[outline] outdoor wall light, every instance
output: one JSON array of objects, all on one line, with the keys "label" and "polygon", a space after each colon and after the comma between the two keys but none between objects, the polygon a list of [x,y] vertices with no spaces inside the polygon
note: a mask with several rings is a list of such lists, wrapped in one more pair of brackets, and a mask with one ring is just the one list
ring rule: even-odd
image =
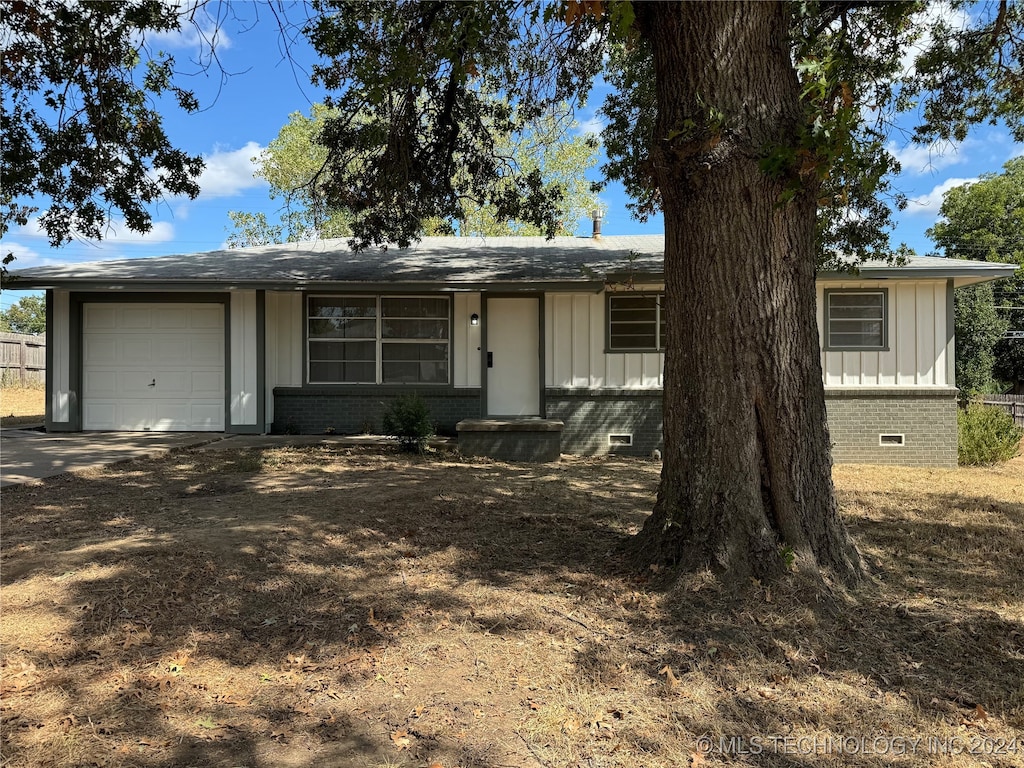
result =
[{"label": "outdoor wall light", "polygon": [[479,313],[473,313],[470,318],[470,322],[471,326],[478,326],[480,321]]}]

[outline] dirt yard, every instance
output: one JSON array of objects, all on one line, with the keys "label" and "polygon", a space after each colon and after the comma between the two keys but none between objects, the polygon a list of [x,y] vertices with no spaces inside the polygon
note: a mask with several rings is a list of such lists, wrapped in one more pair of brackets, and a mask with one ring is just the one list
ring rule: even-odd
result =
[{"label": "dirt yard", "polygon": [[1024,754],[1024,459],[996,469],[932,471],[845,467],[835,470],[843,513],[876,576],[872,584],[833,603],[811,601],[797,582],[726,591],[707,573],[659,589],[664,573],[633,574],[617,556],[620,546],[642,523],[653,502],[659,466],[639,460],[567,460],[557,465],[533,466],[364,453],[319,448],[193,452],[3,491],[0,705],[4,767],[25,766],[452,768],[750,765],[785,766],[1022,766]]},{"label": "dirt yard", "polygon": [[36,387],[5,387],[0,390],[0,426],[7,427],[14,427],[35,424],[42,424],[44,420],[45,390],[43,386]]}]

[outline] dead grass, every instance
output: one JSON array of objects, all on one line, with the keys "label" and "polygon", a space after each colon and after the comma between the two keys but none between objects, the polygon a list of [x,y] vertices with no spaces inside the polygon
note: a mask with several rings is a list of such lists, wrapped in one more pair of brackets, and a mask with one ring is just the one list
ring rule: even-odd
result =
[{"label": "dead grass", "polygon": [[13,427],[43,423],[45,406],[45,389],[42,385],[35,387],[5,387],[0,390],[0,427]]},{"label": "dead grass", "polygon": [[[1024,460],[1000,468],[939,471],[840,466],[835,476],[846,520],[876,572],[876,582],[834,604],[817,603],[795,582],[729,592],[707,574],[686,578],[666,592],[626,569],[615,554],[652,506],[659,466],[635,459],[569,460],[547,467],[312,449],[181,454],[3,491],[2,737],[4,766],[459,766],[891,765],[1018,766],[1023,764],[1024,658]],[[706,733],[716,746],[702,752]]]}]

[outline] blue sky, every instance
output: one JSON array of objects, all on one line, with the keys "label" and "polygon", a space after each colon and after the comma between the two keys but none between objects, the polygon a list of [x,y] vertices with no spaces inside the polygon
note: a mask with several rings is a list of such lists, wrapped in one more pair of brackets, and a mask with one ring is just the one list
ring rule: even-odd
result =
[{"label": "blue sky", "polygon": [[[217,50],[221,66],[202,69],[192,62],[202,50],[195,28],[150,40],[153,47],[173,52],[181,70],[198,72],[182,81],[201,99],[202,111],[188,116],[170,104],[164,112],[166,128],[173,142],[187,151],[204,155],[207,167],[200,181],[202,192],[196,200],[171,199],[154,209],[153,230],[142,236],[115,224],[100,243],[75,242],[54,250],[33,224],[10,231],[2,242],[3,252],[13,251],[17,258],[13,269],[39,265],[141,257],[212,250],[223,246],[229,229],[228,210],[265,211],[272,220],[278,203],[269,199],[266,183],[253,178],[253,159],[273,139],[293,111],[309,112],[311,103],[322,99],[322,92],[310,83],[306,68],[314,57],[301,39],[295,41],[291,59],[283,54],[280,38],[265,6],[236,2],[229,6],[210,4],[211,14],[229,8],[221,22]],[[1003,129],[985,126],[961,143],[934,147],[909,146],[894,139],[888,146],[904,167],[894,185],[911,200],[905,211],[897,213],[893,244],[904,242],[922,254],[933,248],[924,232],[935,222],[944,191],[988,173],[999,173],[1007,160],[1024,152]],[[611,186],[600,196],[608,210],[603,227],[604,234],[662,233],[664,227],[659,216],[643,224],[631,219],[621,187]],[[576,114],[582,130],[600,130],[601,91],[593,93],[590,104]],[[7,308],[24,294],[6,291],[0,296],[0,306]],[[212,31],[215,24],[200,11],[197,20],[201,28]],[[580,233],[589,233],[590,221],[580,221]],[[933,6],[931,12],[941,12],[941,6]],[[222,84],[221,69],[228,74]]]}]

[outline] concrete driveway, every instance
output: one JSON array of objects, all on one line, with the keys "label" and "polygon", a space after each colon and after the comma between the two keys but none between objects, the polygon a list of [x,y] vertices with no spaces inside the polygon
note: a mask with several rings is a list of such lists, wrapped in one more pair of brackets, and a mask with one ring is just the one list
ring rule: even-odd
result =
[{"label": "concrete driveway", "polygon": [[0,488],[75,471],[107,465],[131,459],[161,455],[173,450],[199,446],[231,437],[220,433],[103,433],[43,433],[30,430],[4,429],[0,431]]}]

